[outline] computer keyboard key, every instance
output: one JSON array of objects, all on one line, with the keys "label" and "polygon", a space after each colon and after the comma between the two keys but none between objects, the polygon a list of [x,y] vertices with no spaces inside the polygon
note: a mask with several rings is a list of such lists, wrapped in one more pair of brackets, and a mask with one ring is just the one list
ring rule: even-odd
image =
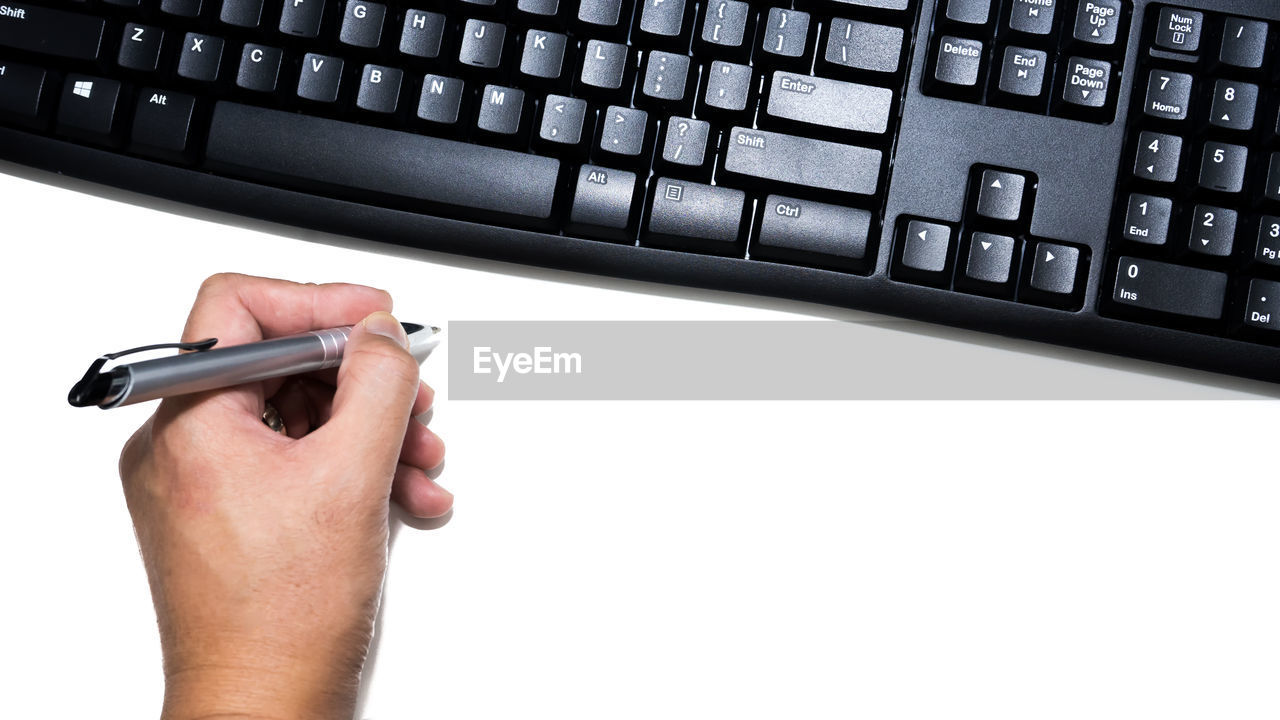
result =
[{"label": "computer keyboard key", "polygon": [[365,66],[362,73],[356,101],[357,107],[366,111],[387,114],[394,113],[398,105],[400,90],[404,73],[399,69],[370,64]]},{"label": "computer keyboard key", "polygon": [[132,23],[125,23],[117,61],[120,66],[129,69],[146,72],[151,72],[157,70],[163,37],[163,31],[158,28]]},{"label": "computer keyboard key", "polygon": [[628,60],[628,49],[626,45],[598,40],[591,40],[587,42],[580,79],[582,83],[593,88],[615,91],[621,89],[627,68]]},{"label": "computer keyboard key", "polygon": [[875,10],[879,10],[901,12],[908,10],[911,6],[912,0],[836,0],[840,3],[858,8],[865,8]]},{"label": "computer keyboard key", "polygon": [[458,122],[464,85],[461,79],[431,74],[424,76],[417,115],[420,119],[442,125],[451,125]]},{"label": "computer keyboard key", "polygon": [[1079,0],[1073,28],[1073,37],[1079,42],[1097,45],[1110,46],[1116,43],[1123,10],[1122,0]]},{"label": "computer keyboard key", "polygon": [[878,189],[882,158],[880,150],[734,126],[729,134],[724,163],[725,170],[744,177],[781,182],[835,192],[865,195],[874,195]]},{"label": "computer keyboard key", "polygon": [[901,264],[908,272],[914,271],[918,277],[930,277],[941,276],[947,266],[951,243],[952,229],[946,225],[916,220],[910,220],[907,225],[905,233],[902,238],[903,246]]},{"label": "computer keyboard key", "polygon": [[663,161],[672,165],[688,168],[695,168],[703,166],[707,158],[707,148],[711,127],[706,121],[680,117],[670,117],[665,125],[665,136],[661,157]]},{"label": "computer keyboard key", "polygon": [[1047,294],[1068,297],[1075,294],[1080,258],[1080,253],[1077,248],[1053,243],[1037,242],[1035,249],[1029,285],[1036,291]]},{"label": "computer keyboard key", "polygon": [[1109,62],[1077,57],[1072,57],[1067,61],[1068,71],[1067,79],[1063,91],[1063,100],[1070,105],[1088,109],[1103,108],[1107,102],[1112,71],[1112,66]]},{"label": "computer keyboard key", "polygon": [[1269,200],[1280,202],[1280,153],[1273,153],[1270,158],[1264,195]]},{"label": "computer keyboard key", "polygon": [[361,0],[348,0],[343,12],[339,40],[344,44],[356,47],[369,48],[376,48],[380,45],[384,19],[386,14],[386,5]]},{"label": "computer keyboard key", "polygon": [[105,22],[101,19],[71,12],[24,3],[6,4],[7,13],[0,13],[0,48],[8,48],[64,58],[82,60],[97,60],[105,29]]},{"label": "computer keyboard key", "polygon": [[875,134],[886,133],[893,110],[893,91],[884,88],[780,71],[776,71],[772,74],[766,111],[769,116],[830,128]]},{"label": "computer keyboard key", "polygon": [[939,52],[933,78],[938,82],[962,90],[972,90],[977,87],[985,46],[981,41],[949,36],[943,36],[939,41]]},{"label": "computer keyboard key", "polygon": [[324,12],[325,0],[283,0],[283,6],[278,27],[280,32],[292,36],[310,39],[318,37]]},{"label": "computer keyboard key", "polygon": [[559,11],[559,0],[517,0],[517,10],[522,13],[547,18],[556,16]]},{"label": "computer keyboard key", "polygon": [[637,177],[635,173],[592,165],[584,165],[579,170],[575,193],[567,228],[570,233],[613,240],[625,240],[633,238],[631,227]]},{"label": "computer keyboard key", "polygon": [[446,22],[445,16],[439,13],[420,10],[408,10],[405,16],[399,47],[401,53],[421,58],[434,59],[440,54]]},{"label": "computer keyboard key", "polygon": [[708,3],[700,37],[703,43],[720,48],[741,48],[744,44],[746,30],[750,16],[750,8],[747,3],[736,0],[712,0]]},{"label": "computer keyboard key", "polygon": [[1225,20],[1222,34],[1223,38],[1218,60],[1223,64],[1245,69],[1257,69],[1262,67],[1264,61],[1268,36],[1268,24],[1262,21],[1230,17]]},{"label": "computer keyboard key", "polygon": [[525,93],[518,89],[494,85],[486,85],[482,90],[477,125],[480,130],[500,135],[512,136],[517,134],[521,128]]},{"label": "computer keyboard key", "polygon": [[1046,68],[1049,63],[1048,55],[1044,51],[1010,46],[1005,49],[998,84],[999,90],[1012,95],[1030,98],[1039,97],[1044,93]]},{"label": "computer keyboard key", "polygon": [[193,96],[145,87],[140,93],[133,121],[131,150],[140,154],[173,161],[181,161],[188,148],[190,130],[196,101]]},{"label": "computer keyboard key", "polygon": [[645,111],[610,105],[601,116],[601,133],[599,147],[604,152],[638,159],[643,152],[647,133],[648,115]]},{"label": "computer keyboard key", "polygon": [[523,52],[519,71],[525,75],[546,80],[554,80],[560,78],[562,74],[568,37],[564,34],[539,30],[530,30],[525,36]]},{"label": "computer keyboard key", "polygon": [[1178,178],[1182,145],[1182,138],[1172,135],[1143,131],[1139,136],[1134,171],[1135,176],[1141,179],[1164,183],[1174,183]]},{"label": "computer keyboard key", "polygon": [[863,71],[882,73],[894,73],[898,71],[906,34],[902,28],[838,18],[834,18],[829,26],[823,59],[831,65]]},{"label": "computer keyboard key", "polygon": [[580,0],[577,15],[578,20],[588,26],[588,32],[592,31],[590,26],[596,26],[602,28],[612,28],[618,26],[621,17],[623,0]]},{"label": "computer keyboard key", "polygon": [[743,111],[747,106],[751,91],[752,69],[748,66],[720,61],[714,61],[709,69],[704,98],[704,103],[711,108],[728,111]]},{"label": "computer keyboard key", "polygon": [[1280,330],[1280,283],[1272,281],[1254,279],[1249,281],[1249,287],[1243,320],[1246,325],[1255,328],[1265,330]]},{"label": "computer keyboard key", "polygon": [[582,138],[588,106],[584,100],[557,95],[548,95],[543,106],[543,114],[538,136],[544,141],[564,146],[571,146],[579,144]]},{"label": "computer keyboard key", "polygon": [[1254,256],[1254,260],[1258,263],[1275,267],[1280,265],[1280,217],[1270,216],[1263,216],[1259,222],[1257,241]]},{"label": "computer keyboard key", "polygon": [[421,211],[423,202],[454,208],[470,216],[500,217],[511,222],[543,225],[550,219],[561,161],[508,150],[222,101],[214,108],[206,152],[209,166],[222,172],[303,189],[317,189],[342,197],[400,200]]},{"label": "computer keyboard key", "polygon": [[217,37],[194,33],[187,33],[184,39],[184,44],[179,57],[178,76],[191,80],[205,82],[213,82],[217,80],[225,41]]},{"label": "computer keyboard key", "polygon": [[1149,74],[1143,110],[1145,114],[1153,118],[1169,120],[1185,120],[1188,114],[1194,80],[1190,74],[1161,70],[1152,70]]},{"label": "computer keyboard key", "polygon": [[[641,91],[645,97],[657,100],[675,102],[684,100],[690,65],[690,58],[686,55],[652,50],[648,55]],[[674,0],[663,0],[668,3]]]},{"label": "computer keyboard key", "polygon": [[242,53],[236,84],[243,89],[265,93],[272,93],[276,89],[282,57],[282,50],[275,48],[253,44],[246,44]]},{"label": "computer keyboard key", "polygon": [[1122,256],[1119,260],[1112,299],[1116,304],[1188,317],[1206,319],[1221,319],[1228,280],[1226,273],[1176,265],[1158,261]]},{"label": "computer keyboard key", "polygon": [[769,195],[764,203],[759,235],[752,247],[752,256],[845,269],[861,269],[867,259],[872,219],[869,211],[779,195]]},{"label": "computer keyboard key", "polygon": [[257,28],[261,22],[264,0],[223,0],[219,16],[220,21],[225,24],[248,29]]},{"label": "computer keyboard key", "polygon": [[643,4],[640,11],[639,32],[665,39],[677,38],[683,33],[686,8],[686,0],[642,0]]},{"label": "computer keyboard key", "polygon": [[1016,222],[1020,219],[1026,184],[1026,176],[1016,173],[994,170],[984,170],[981,174],[977,196],[977,214],[985,218],[1008,222]]},{"label": "computer keyboard key", "polygon": [[1057,0],[1012,0],[1009,22],[1010,29],[1015,31],[1032,35],[1046,36],[1052,33]]},{"label": "computer keyboard key", "polygon": [[165,14],[188,18],[194,18],[200,15],[203,5],[202,0],[161,0],[160,5],[160,11]]},{"label": "computer keyboard key", "polygon": [[1156,28],[1155,44],[1165,49],[1190,53],[1198,52],[1201,33],[1204,23],[1204,16],[1202,12],[1173,7],[1165,7],[1160,10]]},{"label": "computer keyboard key", "polygon": [[332,103],[337,100],[340,88],[344,65],[344,61],[340,58],[308,53],[303,57],[297,92],[298,97],[322,103]]},{"label": "computer keyboard key", "polygon": [[740,229],[746,203],[744,191],[675,179],[659,177],[655,180],[653,201],[644,238],[645,243],[723,254],[737,254]]},{"label": "computer keyboard key", "polygon": [[495,69],[501,64],[503,47],[506,34],[506,26],[496,22],[474,19],[468,19],[464,27],[459,59],[463,65],[486,69]]},{"label": "computer keyboard key", "polygon": [[806,52],[810,15],[806,12],[774,7],[769,10],[766,22],[762,32],[761,48],[766,55],[778,59],[792,59],[804,57]]},{"label": "computer keyboard key", "polygon": [[1226,257],[1231,255],[1234,244],[1238,216],[1235,210],[1200,205],[1196,205],[1191,218],[1191,229],[1187,247],[1191,252],[1207,256]]},{"label": "computer keyboard key", "polygon": [[1173,203],[1171,199],[1141,194],[1131,194],[1128,202],[1122,235],[1126,240],[1152,245],[1163,245],[1167,242],[1168,232],[1173,211]]},{"label": "computer keyboard key", "polygon": [[11,120],[27,126],[37,126],[43,124],[42,110],[49,92],[48,87],[50,82],[49,75],[44,69],[10,62],[2,62],[0,66],[0,120]]},{"label": "computer keyboard key", "polygon": [[971,235],[968,256],[965,264],[964,277],[973,284],[1004,285],[1010,283],[1013,257],[1017,241],[1012,237],[983,232],[975,232]]},{"label": "computer keyboard key", "polygon": [[960,23],[979,25],[984,25],[988,23],[991,9],[991,0],[944,0],[946,6],[945,17],[949,20]]},{"label": "computer keyboard key", "polygon": [[1248,149],[1243,146],[1210,141],[1205,144],[1200,168],[1199,185],[1204,189],[1230,193],[1239,193],[1243,188],[1244,178],[1248,160]]},{"label": "computer keyboard key", "polygon": [[1209,121],[1212,126],[1230,130],[1248,131],[1253,129],[1260,89],[1255,84],[1236,81],[1218,80],[1215,86]]},{"label": "computer keyboard key", "polygon": [[1001,286],[1010,282],[1012,278],[1012,265],[1014,265],[1014,252],[1019,242],[1004,234],[996,234],[985,232],[975,232],[969,239],[969,259],[965,260],[964,277],[961,283],[971,288],[981,288],[985,291],[991,290],[991,286]]},{"label": "computer keyboard key", "polygon": [[61,134],[96,143],[111,143],[117,114],[117,104],[122,85],[118,81],[78,74],[70,74],[65,79],[57,115],[57,130]]}]

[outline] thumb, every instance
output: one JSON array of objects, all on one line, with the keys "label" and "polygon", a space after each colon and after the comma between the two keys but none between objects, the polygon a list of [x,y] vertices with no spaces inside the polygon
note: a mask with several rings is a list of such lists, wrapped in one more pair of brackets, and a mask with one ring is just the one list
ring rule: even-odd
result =
[{"label": "thumb", "polygon": [[407,350],[408,339],[400,323],[388,312],[374,312],[352,329],[339,368],[331,418],[322,429],[326,429],[366,465],[385,469],[388,479],[394,472],[418,389],[419,365]]}]

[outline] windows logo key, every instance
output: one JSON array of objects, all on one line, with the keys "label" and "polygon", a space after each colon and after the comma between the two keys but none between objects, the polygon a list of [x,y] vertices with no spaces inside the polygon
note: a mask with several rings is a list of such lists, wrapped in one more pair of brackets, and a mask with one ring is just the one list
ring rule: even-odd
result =
[{"label": "windows logo key", "polygon": [[93,83],[92,81],[78,81],[74,83],[73,90],[73,94],[85,98],[90,98],[92,93]]}]

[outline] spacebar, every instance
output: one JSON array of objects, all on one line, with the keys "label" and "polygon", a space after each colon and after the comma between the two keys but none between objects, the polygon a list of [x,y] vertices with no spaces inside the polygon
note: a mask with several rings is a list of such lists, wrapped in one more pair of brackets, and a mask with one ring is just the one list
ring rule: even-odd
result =
[{"label": "spacebar", "polygon": [[560,161],[518,152],[220,101],[214,109],[206,151],[207,166],[212,170],[292,187],[330,192],[341,197],[376,200],[387,197],[403,201],[421,201],[459,209],[464,214],[497,213],[528,222],[550,219]]}]

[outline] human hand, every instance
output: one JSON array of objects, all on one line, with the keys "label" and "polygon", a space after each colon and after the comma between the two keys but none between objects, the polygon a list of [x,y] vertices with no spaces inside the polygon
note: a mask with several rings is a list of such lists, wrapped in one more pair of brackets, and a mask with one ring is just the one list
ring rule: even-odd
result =
[{"label": "human hand", "polygon": [[[389,498],[419,517],[438,517],[450,511],[453,497],[425,474],[444,460],[441,439],[414,418],[430,408],[434,393],[422,383],[387,293],[358,285],[308,285],[237,275],[215,275],[202,285],[182,336],[186,342],[217,336],[220,347],[334,326],[355,325],[338,370],[167,399],[127,443],[120,458],[120,471],[157,611],[167,679],[163,718],[350,718],[371,634],[386,563]],[[261,420],[268,398],[284,420],[287,435],[272,431]]]}]

